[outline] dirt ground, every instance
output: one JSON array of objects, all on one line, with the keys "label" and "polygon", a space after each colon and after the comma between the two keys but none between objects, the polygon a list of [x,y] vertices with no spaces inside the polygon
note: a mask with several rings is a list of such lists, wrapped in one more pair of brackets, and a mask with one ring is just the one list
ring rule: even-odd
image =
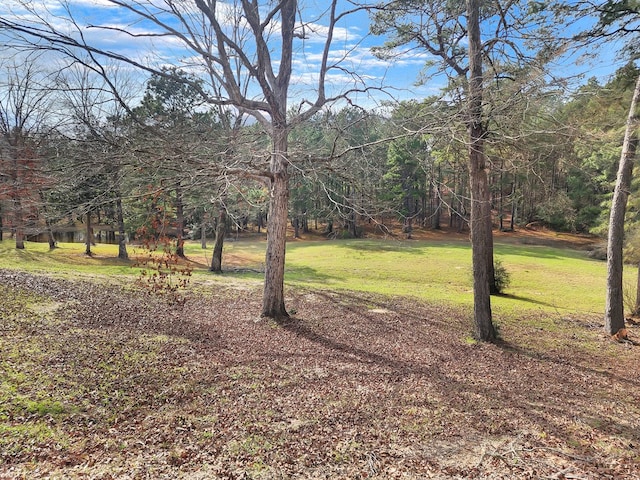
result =
[{"label": "dirt ground", "polygon": [[[493,237],[496,242],[522,244],[529,244],[580,249],[591,249],[595,245],[602,244],[604,240],[594,235],[564,232],[557,232],[537,224],[530,224],[525,227],[521,226],[512,231],[500,231],[494,224]],[[396,221],[385,220],[385,223],[373,221],[363,221],[357,226],[365,238],[435,241],[451,240],[470,241],[470,234],[467,227],[461,231],[448,226],[447,217],[445,217],[440,229],[436,230],[429,228],[416,227],[412,229],[410,236],[403,232],[403,226]],[[337,227],[331,235],[324,232],[325,226],[319,225],[317,230],[312,228],[306,233],[300,231],[298,238],[294,238],[294,230],[290,225],[287,231],[287,242],[298,242],[324,240],[340,237],[340,231]],[[266,232],[259,233],[254,229],[241,232],[237,234],[229,233],[230,237],[237,239],[256,238],[266,238]]]},{"label": "dirt ground", "polygon": [[293,315],[288,322],[278,323],[258,318],[260,291],[251,287],[235,288],[204,285],[180,308],[106,282],[70,281],[12,271],[0,271],[0,401],[0,468],[0,478],[173,479],[452,479],[640,479],[640,347],[616,343],[602,335],[598,318],[568,318],[546,327],[504,325],[499,346],[471,342],[468,312],[401,299],[358,294],[296,290],[288,292],[287,305]]}]

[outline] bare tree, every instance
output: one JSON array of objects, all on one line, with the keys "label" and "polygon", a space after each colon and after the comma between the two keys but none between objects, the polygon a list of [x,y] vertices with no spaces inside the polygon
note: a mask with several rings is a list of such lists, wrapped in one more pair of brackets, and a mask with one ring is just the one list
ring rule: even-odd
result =
[{"label": "bare tree", "polygon": [[[128,259],[123,208],[123,180],[129,167],[127,147],[123,139],[126,132],[122,124],[126,112],[122,105],[136,95],[137,91],[132,81],[115,66],[109,69],[112,83],[105,82],[104,78],[81,63],[77,63],[62,70],[58,76],[56,88],[61,98],[62,105],[69,114],[74,125],[72,141],[78,144],[81,152],[77,148],[75,158],[68,158],[61,167],[66,169],[70,166],[80,173],[73,178],[80,179],[88,172],[98,173],[103,177],[108,188],[100,197],[91,201],[97,205],[113,203],[116,227],[118,234],[118,259]],[[114,88],[117,92],[118,99],[114,98]],[[90,251],[90,245],[86,248]]]},{"label": "bare tree", "polygon": [[[627,119],[609,219],[607,250],[607,286],[604,319],[605,323],[605,331],[609,334],[614,334],[625,327],[623,289],[623,249],[626,206],[630,191],[633,168],[638,146],[640,122],[638,108],[640,101],[640,75],[636,82]],[[592,28],[579,34],[576,39],[592,46],[602,44],[607,48],[610,41],[625,40],[626,44],[620,53],[632,61],[640,58],[640,52],[638,40],[640,35],[640,7],[636,0],[607,0],[603,2],[585,1],[578,2],[578,8],[572,14],[578,18],[594,18],[598,20]],[[640,271],[637,284],[639,288],[636,296],[640,299]]]},{"label": "bare tree", "polygon": [[492,322],[490,299],[491,290],[490,277],[495,285],[493,266],[493,246],[491,208],[491,203],[484,146],[484,138],[486,134],[483,111],[483,88],[482,45],[480,33],[480,0],[467,0],[467,24],[469,47],[469,82],[468,86],[469,118],[468,122],[469,142],[469,168],[471,188],[471,216],[472,256],[474,287],[474,312],[476,335],[480,340],[493,341],[496,337],[496,332]]},{"label": "bare tree", "polygon": [[[288,317],[284,300],[284,272],[290,166],[288,139],[291,128],[307,120],[326,105],[331,104],[354,92],[366,90],[359,77],[353,74],[352,86],[332,95],[327,88],[328,76],[333,69],[346,74],[352,73],[343,63],[344,57],[335,59],[330,55],[338,23],[362,8],[346,2],[347,10],[340,10],[341,1],[331,0],[319,16],[314,13],[307,15],[312,19],[304,19],[305,11],[300,9],[296,0],[284,0],[260,3],[256,0],[241,0],[230,4],[209,0],[178,1],[108,0],[110,4],[121,9],[129,18],[134,17],[131,28],[105,25],[99,28],[115,30],[118,35],[128,35],[133,41],[142,36],[154,39],[170,37],[180,42],[193,58],[200,58],[192,67],[201,68],[221,89],[222,97],[211,96],[202,88],[201,94],[211,104],[226,106],[253,117],[261,124],[271,140],[271,151],[268,162],[251,166],[249,174],[263,178],[270,192],[262,316],[276,318]],[[75,21],[68,6],[65,20],[76,30],[72,33],[60,30],[29,1],[23,0],[22,5],[28,7],[37,22],[29,23],[19,20],[1,19],[0,24],[20,39],[40,48],[48,47],[76,55],[74,51],[81,48],[96,60],[101,55],[123,61],[145,70],[161,74],[161,70],[135,58],[102,49],[85,40],[84,28]],[[313,92],[313,98],[297,98],[294,106],[291,100],[290,88],[294,64],[294,53],[301,48],[309,35],[313,35],[324,44],[316,73],[315,87],[308,90]],[[154,31],[142,34],[136,26],[141,21],[154,26]],[[244,91],[238,78],[248,81],[249,89]],[[320,16],[325,20],[320,26]]]},{"label": "bare tree", "polygon": [[224,238],[226,234],[227,214],[226,206],[223,197],[219,201],[218,215],[216,219],[215,238],[211,264],[210,268],[211,272],[222,273],[222,257]]},{"label": "bare tree", "polygon": [[57,123],[53,110],[53,89],[50,74],[42,68],[37,55],[28,55],[20,60],[16,59],[0,63],[1,74],[0,87],[0,201],[4,202],[2,211],[9,217],[11,229],[15,239],[16,249],[25,249],[26,228],[30,227],[37,231],[42,195],[48,181],[39,152],[39,142],[52,124]]}]

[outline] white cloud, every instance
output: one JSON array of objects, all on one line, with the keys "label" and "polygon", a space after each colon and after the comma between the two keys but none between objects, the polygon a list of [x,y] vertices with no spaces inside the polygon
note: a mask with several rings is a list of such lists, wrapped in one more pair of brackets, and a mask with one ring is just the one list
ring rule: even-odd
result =
[{"label": "white cloud", "polygon": [[[91,45],[123,55],[140,63],[158,65],[181,65],[195,72],[202,66],[202,60],[176,36],[157,36],[160,28],[152,22],[141,18],[129,11],[117,7],[109,0],[68,0],[67,5],[75,12],[77,25],[65,21],[66,11],[62,2],[50,0],[36,0],[40,6],[37,11],[59,31],[77,35],[79,27],[84,38]],[[334,29],[329,61],[330,70],[327,76],[327,84],[336,91],[343,91],[363,82],[370,82],[377,86],[388,81],[403,86],[411,85],[417,76],[417,72],[429,58],[426,54],[402,55],[390,60],[383,60],[373,55],[368,45],[372,41],[368,34],[367,15],[355,15],[351,24],[343,22]],[[311,15],[312,19],[305,24],[299,23],[296,31],[305,38],[296,40],[297,49],[294,59],[294,74],[292,78],[292,91],[304,92],[317,86],[318,72],[322,59],[322,49],[328,37],[329,28],[321,22],[328,5],[320,5],[308,0],[311,4],[301,6],[302,13]],[[239,4],[231,2],[217,2],[217,16],[229,28],[235,24],[246,33],[248,28],[245,19],[238,17]],[[171,15],[164,0],[140,0],[141,4],[158,13],[170,25],[179,27],[177,19]],[[181,13],[193,22],[191,26],[199,33],[206,27],[198,23],[200,18],[196,13],[193,1],[180,0],[175,3],[183,9]],[[278,67],[279,55],[279,22],[275,18],[271,25],[273,36],[269,44],[272,49],[274,68]],[[24,17],[28,12],[19,9],[19,0],[5,0],[4,5],[0,5],[0,12],[23,15],[23,20],[38,20]],[[87,27],[98,23],[101,27]]]},{"label": "white cloud", "polygon": [[[325,43],[330,32],[329,27],[327,26],[315,23],[309,23],[305,24],[298,24],[296,28],[296,34],[305,39],[305,41],[315,43]],[[355,28],[336,27],[333,28],[332,36],[332,42],[351,42],[356,41],[362,38],[362,34]]]},{"label": "white cloud", "polygon": [[[71,7],[76,6],[81,8],[85,8],[90,7],[88,8],[99,7],[113,7],[113,3],[108,0],[72,0],[68,2]],[[51,2],[51,5],[60,5],[60,2]]]}]

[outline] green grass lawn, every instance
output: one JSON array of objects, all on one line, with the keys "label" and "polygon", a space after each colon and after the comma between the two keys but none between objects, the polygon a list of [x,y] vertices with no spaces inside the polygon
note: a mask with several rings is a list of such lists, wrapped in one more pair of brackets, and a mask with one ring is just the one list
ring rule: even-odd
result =
[{"label": "green grass lawn", "polygon": [[21,250],[15,249],[15,242],[10,239],[5,239],[0,244],[0,268],[15,268],[32,272],[48,272],[56,274],[74,274],[81,273],[107,275],[132,274],[131,262],[118,260],[118,245],[99,244],[92,246],[91,250],[94,255],[90,256],[85,255],[85,245],[80,243],[59,243],[56,249],[50,250],[47,243],[25,242],[25,249]]},{"label": "green grass lawn", "polygon": [[[411,296],[436,303],[440,302],[470,308],[472,304],[472,286],[470,268],[471,255],[469,243],[461,241],[405,241],[364,239],[350,240],[291,242],[287,246],[286,281],[288,285],[312,288],[361,291],[389,295]],[[495,243],[495,254],[510,274],[511,282],[504,295],[492,297],[494,313],[505,315],[519,314],[525,311],[539,311],[583,315],[599,314],[604,308],[606,263],[588,258],[584,251],[544,246]],[[117,246],[101,244],[92,247],[93,257],[85,256],[83,244],[60,243],[57,249],[49,251],[47,244],[28,242],[25,250],[16,250],[12,241],[8,239],[0,243],[0,268],[18,268],[30,271],[43,271],[66,275],[137,275],[138,271],[133,267],[135,255],[143,253],[139,249],[129,246],[130,261],[117,260]],[[186,254],[194,266],[195,282],[206,277],[216,282],[259,281],[262,275],[254,272],[242,272],[243,268],[259,270],[263,267],[265,240],[226,241],[223,259],[224,276],[213,276],[206,269],[211,257],[211,249],[202,250],[198,241],[186,243]],[[625,280],[631,293],[637,269],[628,266],[625,270]]]},{"label": "green grass lawn", "polygon": [[[348,240],[336,242],[297,243],[289,246],[287,260],[287,278],[289,282],[305,285],[374,292],[393,295],[413,296],[430,301],[472,306],[471,250],[467,242],[404,242],[373,240]],[[591,314],[603,311],[606,273],[606,263],[591,259],[582,251],[541,246],[502,244],[496,243],[495,254],[510,274],[511,282],[504,295],[492,297],[492,306],[497,313],[515,313],[525,310],[540,310]],[[630,286],[635,278],[635,268],[627,268],[625,273]]]}]

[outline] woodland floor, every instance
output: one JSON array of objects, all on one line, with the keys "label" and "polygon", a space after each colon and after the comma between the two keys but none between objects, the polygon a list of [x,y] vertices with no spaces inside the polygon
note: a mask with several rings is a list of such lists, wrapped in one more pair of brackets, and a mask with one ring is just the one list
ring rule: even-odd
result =
[{"label": "woodland floor", "polygon": [[[296,315],[284,324],[258,318],[260,291],[250,287],[214,287],[192,295],[183,307],[174,307],[105,282],[70,281],[6,270],[0,272],[0,478],[191,479],[416,479],[420,478],[557,479],[640,479],[640,347],[616,343],[602,335],[600,318],[545,319],[543,329],[529,323],[502,325],[502,345],[477,344],[468,339],[469,321],[466,312],[420,303],[415,300],[333,292],[288,291],[287,305]],[[639,338],[640,327],[630,327],[631,338]]]}]

